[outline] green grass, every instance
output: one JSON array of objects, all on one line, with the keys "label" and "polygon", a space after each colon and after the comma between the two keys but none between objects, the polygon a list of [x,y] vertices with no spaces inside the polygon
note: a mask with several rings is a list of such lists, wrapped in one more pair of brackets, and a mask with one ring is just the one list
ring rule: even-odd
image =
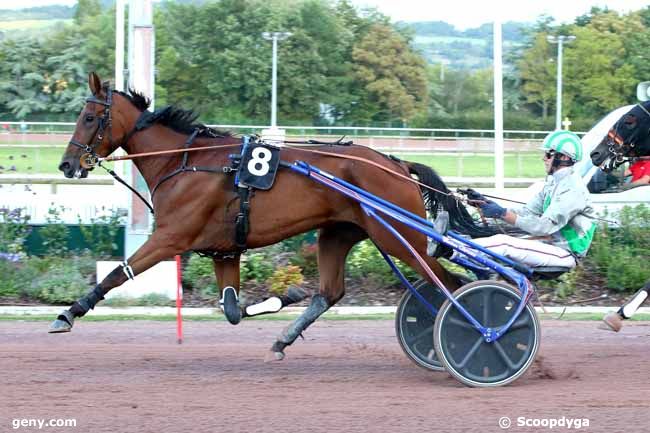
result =
[{"label": "green grass", "polygon": [[[0,169],[0,173],[5,174],[58,174],[58,166],[65,148],[59,148],[45,147],[41,148],[33,147],[0,147],[0,165],[4,169]],[[10,168],[15,165],[15,171]]]},{"label": "green grass", "polygon": [[[0,172],[6,174],[59,174],[58,166],[65,148],[41,147],[0,147],[0,166],[4,167]],[[431,166],[442,176],[487,177],[493,176],[494,170],[494,158],[490,155],[474,155],[470,156],[454,155],[437,156],[433,155],[416,155],[402,154],[398,157]],[[518,154],[506,154],[505,161],[505,177],[519,177],[540,178],[544,175],[542,163],[538,153],[522,153]],[[13,166],[17,167],[15,171],[8,170]]]},{"label": "green grass", "polygon": [[[441,156],[429,155],[415,155],[403,154],[398,156],[403,159],[424,164],[432,167],[442,176],[487,177],[494,176],[494,157],[491,155],[475,155],[469,156],[457,155],[445,155]],[[539,153],[505,154],[504,170],[506,177],[542,178],[544,175],[544,169]]]}]

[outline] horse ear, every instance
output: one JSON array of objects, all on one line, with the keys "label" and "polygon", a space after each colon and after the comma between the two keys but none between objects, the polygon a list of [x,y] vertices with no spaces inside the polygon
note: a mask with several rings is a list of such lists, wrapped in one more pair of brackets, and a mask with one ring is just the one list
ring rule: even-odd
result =
[{"label": "horse ear", "polygon": [[95,72],[91,72],[89,75],[88,83],[91,91],[94,96],[98,96],[100,93],[102,88],[101,87],[101,81],[99,77]]}]

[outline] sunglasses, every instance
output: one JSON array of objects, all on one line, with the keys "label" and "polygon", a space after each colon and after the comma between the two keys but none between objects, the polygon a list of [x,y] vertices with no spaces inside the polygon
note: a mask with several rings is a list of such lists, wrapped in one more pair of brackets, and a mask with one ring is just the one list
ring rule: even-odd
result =
[{"label": "sunglasses", "polygon": [[546,151],[544,154],[544,158],[547,159],[551,159],[555,155],[555,151],[551,150],[550,151]]}]

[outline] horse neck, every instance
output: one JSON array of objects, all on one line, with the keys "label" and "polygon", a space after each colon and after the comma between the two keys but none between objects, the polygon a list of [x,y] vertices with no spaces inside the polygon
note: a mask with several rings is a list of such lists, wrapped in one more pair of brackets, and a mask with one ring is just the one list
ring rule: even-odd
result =
[{"label": "horse neck", "polygon": [[[124,146],[124,150],[131,155],[143,153],[171,150],[180,150],[184,148],[189,135],[177,132],[168,127],[156,124],[139,132]],[[134,158],[133,161],[145,180],[150,191],[159,183],[161,179],[180,167],[182,162],[183,152],[158,156],[146,156]],[[213,139],[197,138],[193,147],[202,146],[212,146],[220,144],[234,143],[237,139]],[[204,153],[199,151],[194,154]]]},{"label": "horse neck", "polygon": [[[176,132],[160,125],[152,125],[152,126],[139,132],[124,146],[124,150],[130,155],[176,149],[182,149],[184,144],[188,136]],[[145,180],[150,190],[159,182],[161,178],[173,170],[168,168],[171,166],[178,167],[182,159],[182,153],[162,156],[146,156],[133,158],[133,162],[136,166]]]}]

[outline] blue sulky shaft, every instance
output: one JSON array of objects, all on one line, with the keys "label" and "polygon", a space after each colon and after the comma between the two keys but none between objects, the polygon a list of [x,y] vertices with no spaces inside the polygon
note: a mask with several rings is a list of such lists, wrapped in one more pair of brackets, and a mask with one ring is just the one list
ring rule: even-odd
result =
[{"label": "blue sulky shaft", "polygon": [[[532,275],[532,270],[495,253],[451,231],[445,237],[435,231],[432,223],[421,217],[403,209],[373,194],[302,161],[298,161],[293,164],[282,164],[295,172],[305,175],[324,185],[336,190],[360,203],[365,212],[381,224],[402,243],[421,264],[429,276],[440,288],[446,296],[469,322],[481,333],[488,342],[495,341],[507,331],[522,312],[528,299],[531,286],[525,275]],[[459,303],[455,299],[451,293],[430,269],[419,254],[394,227],[380,216],[377,211],[460,252],[469,259],[497,272],[512,281],[516,283],[522,294],[518,307],[508,322],[504,325],[496,329],[487,328],[482,325]],[[389,256],[380,250],[385,259],[399,278],[413,294],[419,300],[435,315],[437,310],[419,294],[396,266]],[[490,258],[498,260],[515,269],[505,268]],[[490,257],[478,255],[472,250],[476,250]]]}]

